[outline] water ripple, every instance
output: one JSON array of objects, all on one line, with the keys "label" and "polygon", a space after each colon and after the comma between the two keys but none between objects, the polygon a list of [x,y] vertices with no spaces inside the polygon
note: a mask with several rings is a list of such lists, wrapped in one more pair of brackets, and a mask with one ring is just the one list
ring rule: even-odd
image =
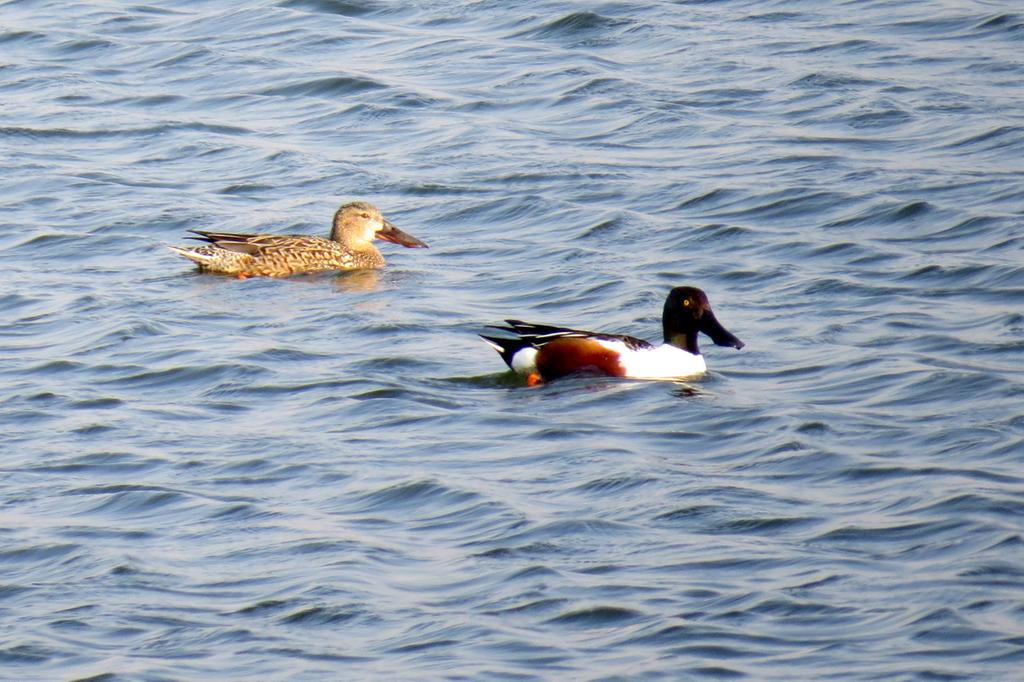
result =
[{"label": "water ripple", "polygon": [[[0,267],[0,433],[6,446],[0,462],[0,602],[7,626],[0,661],[11,679],[426,678],[505,679],[1013,679],[1024,655],[1021,560],[1024,344],[1021,190],[1020,12],[980,5],[897,2],[826,5],[758,0],[742,7],[708,2],[514,6],[494,1],[401,5],[370,0],[281,0],[266,5],[173,3],[160,7],[77,3],[46,14],[35,2],[6,2],[0,31],[2,120]],[[742,351],[702,344],[711,372],[688,382],[635,382],[585,377],[526,388],[475,335],[506,316],[660,338],[664,292],[683,283],[705,288],[721,321],[748,344]],[[323,234],[338,204],[369,198],[396,223],[432,244],[426,252],[381,244],[389,266],[380,272],[247,281],[201,275],[165,249],[193,229]]]}]

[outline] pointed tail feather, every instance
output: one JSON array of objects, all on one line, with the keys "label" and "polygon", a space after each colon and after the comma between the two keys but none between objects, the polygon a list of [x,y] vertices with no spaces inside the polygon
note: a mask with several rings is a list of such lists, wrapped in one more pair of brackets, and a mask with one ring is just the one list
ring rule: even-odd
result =
[{"label": "pointed tail feather", "polygon": [[506,319],[507,326],[492,325],[488,327],[517,335],[532,342],[537,342],[541,343],[562,337],[571,336],[583,337],[590,336],[601,336],[592,332],[564,327],[529,323],[520,320]]},{"label": "pointed tail feather", "polygon": [[204,253],[202,249],[178,247],[171,245],[166,245],[167,248],[176,254],[188,259],[200,265],[205,265],[211,261],[212,255],[208,253]]},{"label": "pointed tail feather", "polygon": [[520,338],[506,338],[481,335],[478,335],[499,354],[503,360],[509,367],[514,369],[512,362],[516,353],[524,348],[532,346],[529,340]]}]

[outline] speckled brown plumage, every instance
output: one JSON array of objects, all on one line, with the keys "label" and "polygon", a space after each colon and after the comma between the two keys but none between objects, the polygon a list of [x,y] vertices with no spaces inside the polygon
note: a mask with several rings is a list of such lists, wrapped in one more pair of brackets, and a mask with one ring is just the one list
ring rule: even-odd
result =
[{"label": "speckled brown plumage", "polygon": [[390,241],[409,247],[427,247],[425,243],[401,231],[383,217],[377,208],[366,202],[354,202],[344,205],[335,213],[331,239],[305,235],[274,235],[244,234],[191,230],[204,245],[192,247],[167,247],[176,253],[194,262],[205,271],[244,277],[257,276],[278,277],[323,271],[380,268],[385,264],[384,258],[371,241],[375,238]]}]

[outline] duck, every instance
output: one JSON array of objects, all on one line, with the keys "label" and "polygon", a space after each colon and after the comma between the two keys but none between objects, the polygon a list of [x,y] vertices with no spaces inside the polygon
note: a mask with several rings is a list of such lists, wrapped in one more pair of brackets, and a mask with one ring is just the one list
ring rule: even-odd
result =
[{"label": "duck", "polygon": [[202,271],[235,276],[241,279],[257,276],[282,277],[298,274],[337,270],[374,269],[386,265],[383,256],[372,242],[375,238],[411,248],[428,248],[427,243],[402,231],[384,217],[377,207],[365,201],[354,201],[341,206],[335,213],[330,238],[306,235],[246,234],[197,230],[188,230],[197,236],[188,238],[207,243],[199,246],[167,246],[171,251],[196,263]]},{"label": "duck", "polygon": [[526,379],[527,384],[533,386],[576,373],[586,373],[638,379],[674,379],[698,376],[706,372],[707,367],[698,345],[698,333],[705,333],[716,345],[741,349],[746,345],[716,319],[705,291],[693,286],[679,286],[670,290],[664,305],[662,318],[663,342],[660,346],[632,336],[585,331],[566,327],[534,324],[512,319],[505,320],[507,326],[489,325],[488,329],[499,330],[507,335],[499,336],[480,334],[481,338],[497,351],[509,368]]}]

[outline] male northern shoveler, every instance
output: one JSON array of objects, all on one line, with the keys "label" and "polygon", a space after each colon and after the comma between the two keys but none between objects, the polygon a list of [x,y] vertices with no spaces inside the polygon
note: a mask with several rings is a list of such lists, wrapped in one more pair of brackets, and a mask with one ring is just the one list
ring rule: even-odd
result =
[{"label": "male northern shoveler", "polygon": [[190,230],[199,237],[188,237],[209,243],[194,247],[168,246],[172,251],[194,262],[203,270],[245,278],[252,276],[266,276],[277,277],[322,271],[378,268],[384,265],[384,258],[371,241],[375,238],[410,247],[427,247],[426,243],[400,230],[383,217],[379,209],[369,203],[360,201],[342,205],[335,214],[330,239],[315,236],[297,235],[240,234]]},{"label": "male northern shoveler", "polygon": [[707,334],[715,344],[740,349],[745,345],[718,322],[703,291],[694,287],[676,287],[668,294],[663,311],[664,344],[657,346],[635,337],[590,332],[554,326],[530,324],[517,320],[506,320],[507,326],[495,326],[491,328],[514,334],[513,338],[481,335],[484,340],[495,349],[510,368],[526,378],[530,385],[552,380],[575,372],[590,371],[613,376],[649,379],[665,379],[699,375],[707,370],[697,342],[698,331]]}]

